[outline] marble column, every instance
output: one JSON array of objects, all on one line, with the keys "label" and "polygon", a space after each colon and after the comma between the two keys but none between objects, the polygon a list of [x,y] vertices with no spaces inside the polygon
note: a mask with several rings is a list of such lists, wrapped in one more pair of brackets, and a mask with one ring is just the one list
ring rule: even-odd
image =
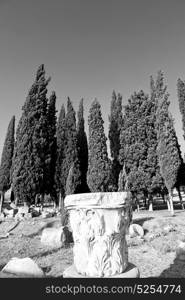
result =
[{"label": "marble column", "polygon": [[[130,198],[129,192],[108,192],[104,193],[89,193],[69,195],[65,198],[64,205],[69,212],[70,220],[70,225],[73,233],[74,245],[73,251],[74,257],[74,266],[64,271],[63,277],[75,277],[75,273],[70,275],[70,272],[74,273],[74,267],[79,277],[118,277],[126,271],[128,267],[128,250],[125,235],[132,218]],[[138,271],[136,267],[135,270],[134,276],[127,276],[130,277],[138,277]]]}]

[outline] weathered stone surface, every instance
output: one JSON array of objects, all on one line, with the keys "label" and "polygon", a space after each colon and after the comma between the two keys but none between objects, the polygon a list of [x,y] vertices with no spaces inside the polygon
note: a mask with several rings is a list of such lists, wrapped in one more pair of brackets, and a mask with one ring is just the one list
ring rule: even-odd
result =
[{"label": "weathered stone surface", "polygon": [[4,221],[5,219],[4,213],[1,213],[0,216],[0,222]]},{"label": "weathered stone surface", "polygon": [[11,218],[13,218],[18,211],[18,209],[10,209],[4,208],[3,210],[3,214],[4,213],[6,217]]},{"label": "weathered stone surface", "polygon": [[29,257],[25,258],[20,258],[14,257],[8,262],[2,270],[1,275],[4,273],[6,278],[6,274],[12,274],[14,278],[16,274],[17,277],[36,277],[36,278],[40,277],[44,277],[44,273],[40,267],[30,258]]},{"label": "weathered stone surface", "polygon": [[104,192],[100,193],[93,193],[75,194],[69,195],[65,197],[64,204],[66,208],[69,208],[75,206],[81,207],[96,206],[94,207],[101,206],[101,208],[112,208],[121,207],[126,205],[130,205],[130,193],[128,192],[110,192],[102,193]]},{"label": "weathered stone surface", "polygon": [[[108,278],[139,278],[140,276],[140,274],[138,268],[132,264],[129,263],[128,267],[127,268],[123,273],[112,276],[108,276]],[[72,265],[63,272],[63,277],[66,278],[86,278],[88,277],[81,274],[78,273],[74,265]]]},{"label": "weathered stone surface", "polygon": [[144,235],[144,231],[142,227],[143,226],[141,226],[137,224],[131,224],[129,227],[129,235],[130,237],[134,237],[138,236],[143,237]]},{"label": "weathered stone surface", "polygon": [[82,276],[97,277],[108,277],[123,273],[128,265],[128,255],[127,246],[125,238],[125,234],[131,220],[131,209],[129,199],[129,194],[125,192],[120,192],[116,193],[100,193],[82,194],[70,195],[65,198],[65,205],[70,214],[70,224],[73,232],[74,246],[73,250],[74,256],[74,263],[77,270]]},{"label": "weathered stone surface", "polygon": [[63,227],[58,227],[60,228],[45,228],[42,232],[41,239],[41,243],[47,247],[49,247],[51,249],[59,248],[63,246],[65,241],[65,237]]},{"label": "weathered stone surface", "polygon": [[12,202],[11,204],[10,202],[10,207],[13,209],[17,209],[17,206]]},{"label": "weathered stone surface", "polygon": [[40,208],[39,208],[36,207],[32,209],[31,212],[32,217],[37,217],[41,215],[41,213]]},{"label": "weathered stone surface", "polygon": [[32,214],[30,213],[28,213],[24,215],[24,219],[27,220],[32,218]]},{"label": "weathered stone surface", "polygon": [[54,216],[55,214],[56,213],[52,210],[47,210],[43,211],[41,215],[42,215],[42,218],[49,218]]},{"label": "weathered stone surface", "polygon": [[29,211],[29,207],[27,206],[21,206],[23,207],[19,207],[18,210],[18,214],[23,214],[24,215],[28,213]]}]

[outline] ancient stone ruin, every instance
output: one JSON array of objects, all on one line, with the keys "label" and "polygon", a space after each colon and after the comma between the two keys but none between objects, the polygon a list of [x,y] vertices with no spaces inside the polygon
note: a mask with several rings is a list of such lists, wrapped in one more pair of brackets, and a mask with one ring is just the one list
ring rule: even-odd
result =
[{"label": "ancient stone ruin", "polygon": [[132,218],[130,198],[130,194],[127,192],[109,192],[107,193],[92,193],[68,195],[65,199],[64,205],[69,212],[70,225],[72,229],[74,242],[73,255],[74,253],[74,265],[65,270],[62,277],[139,277],[139,272],[137,268],[128,262],[128,250],[125,236]]}]

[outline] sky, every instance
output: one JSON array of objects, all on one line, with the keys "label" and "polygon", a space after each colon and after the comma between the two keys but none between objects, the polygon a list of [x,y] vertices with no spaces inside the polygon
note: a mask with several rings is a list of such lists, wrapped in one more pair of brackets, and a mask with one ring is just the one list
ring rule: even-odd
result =
[{"label": "sky", "polygon": [[16,115],[16,126],[21,115],[21,110],[29,90],[35,78],[36,70],[40,64],[45,64],[46,76],[52,76],[48,88],[48,97],[53,89],[57,96],[57,110],[60,110],[62,103],[66,104],[68,95],[77,111],[80,99],[84,98],[85,119],[86,129],[88,131],[87,119],[92,101],[97,98],[101,105],[103,118],[105,122],[105,132],[108,136],[108,115],[110,111],[110,102],[113,89],[123,95],[123,104],[126,104],[131,94],[142,89],[149,94],[149,87],[150,75],[156,76],[158,70],[163,70],[170,95],[170,109],[175,121],[175,126],[182,153],[185,153],[185,142],[183,137],[181,116],[179,110],[176,84],[179,77],[185,81],[185,0],[179,0],[66,0],[0,0],[0,156],[2,149],[8,124],[12,116]]}]

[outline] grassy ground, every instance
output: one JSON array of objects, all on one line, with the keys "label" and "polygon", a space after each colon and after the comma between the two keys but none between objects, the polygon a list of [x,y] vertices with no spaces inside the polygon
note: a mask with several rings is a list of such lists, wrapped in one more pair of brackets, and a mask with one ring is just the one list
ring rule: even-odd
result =
[{"label": "grassy ground", "polygon": [[[179,260],[176,256],[175,250],[179,240],[185,240],[185,212],[180,210],[175,211],[175,216],[172,218],[167,210],[162,210],[153,212],[143,211],[138,213],[134,213],[133,218],[133,222],[143,226],[145,234],[143,239],[137,238],[127,238],[128,243],[129,261],[136,265],[139,268],[141,277],[185,277],[185,262]],[[43,268],[47,276],[60,277],[65,269],[73,263],[72,245],[66,248],[56,249],[52,251],[41,245],[40,238],[43,228],[50,226],[60,226],[60,217],[54,217],[49,219],[44,219],[36,218],[20,222],[20,223],[11,233],[8,238],[0,239],[0,270],[13,257],[30,257],[42,268]],[[0,224],[0,235],[5,234],[15,221],[9,219]]]}]

